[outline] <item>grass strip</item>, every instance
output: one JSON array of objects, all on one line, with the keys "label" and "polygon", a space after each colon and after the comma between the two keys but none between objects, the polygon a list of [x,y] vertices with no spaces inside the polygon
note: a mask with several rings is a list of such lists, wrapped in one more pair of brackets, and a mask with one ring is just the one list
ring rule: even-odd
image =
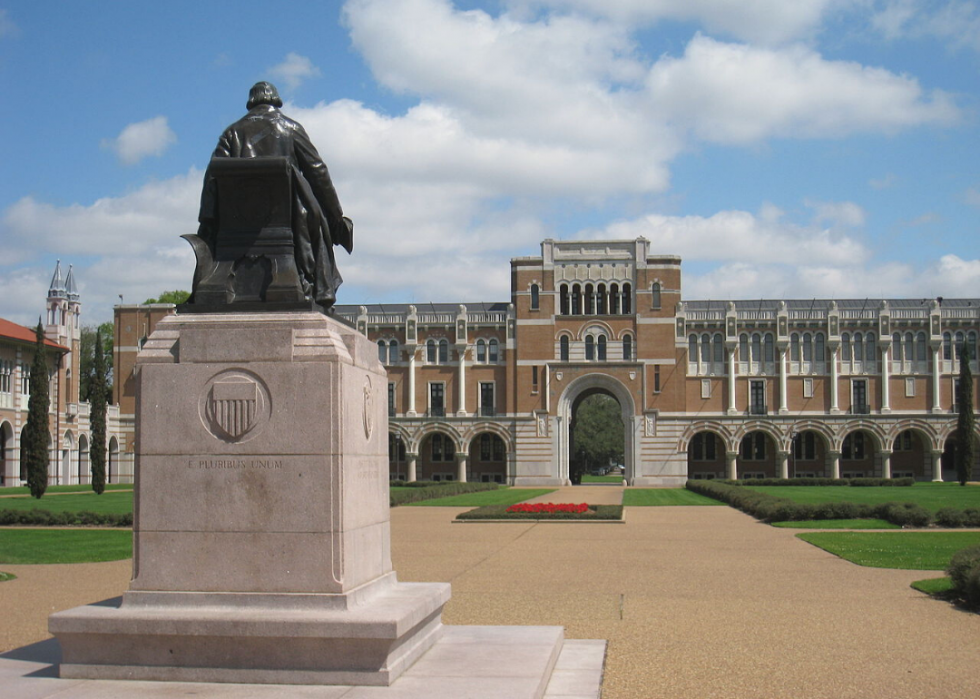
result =
[{"label": "grass strip", "polygon": [[68,512],[72,513],[85,512],[93,512],[101,514],[131,514],[133,510],[133,491],[125,492],[107,492],[97,496],[86,493],[74,493],[38,499],[28,496],[5,498],[0,498],[0,510],[26,511],[31,510],[42,510],[53,513]]},{"label": "grass strip", "polygon": [[114,561],[132,557],[132,532],[127,530],[86,529],[82,530],[22,529],[0,530],[0,563],[17,564],[51,564]]},{"label": "grass strip", "polygon": [[468,493],[431,499],[420,502],[407,503],[407,506],[455,507],[479,507],[493,505],[500,505],[504,507],[554,492],[555,488],[529,489],[500,488],[496,490]]},{"label": "grass strip", "polygon": [[682,488],[629,488],[624,491],[623,502],[625,506],[724,506],[722,502]]},{"label": "grass strip", "polygon": [[459,514],[455,519],[462,520],[503,520],[566,521],[570,520],[583,521],[599,521],[622,520],[623,505],[601,505],[591,506],[587,512],[581,513],[555,513],[551,514],[539,513],[510,513],[506,511],[509,505],[492,505],[482,507]]},{"label": "grass strip", "polygon": [[[72,493],[83,493],[95,495],[90,484],[76,484],[74,485],[51,485],[46,488],[45,495],[49,494]],[[26,486],[18,486],[14,487],[6,487],[0,488],[0,496],[25,495],[30,495],[30,489]],[[134,490],[134,484],[106,484],[105,491],[119,491]]]},{"label": "grass strip", "polygon": [[797,486],[762,486],[746,485],[740,487],[753,491],[788,499],[798,503],[815,505],[827,503],[846,502],[858,504],[878,505],[889,502],[911,502],[917,504],[933,513],[944,507],[952,507],[961,509],[980,508],[980,487],[972,486],[963,487],[956,483],[917,482],[913,486],[903,488],[883,487]]},{"label": "grass strip", "polygon": [[0,582],[3,582],[15,579],[17,577],[10,573],[0,571]]},{"label": "grass strip", "polygon": [[869,567],[914,570],[945,570],[953,554],[966,547],[980,544],[980,532],[904,532],[882,533],[844,532],[813,532],[796,534],[798,538],[858,565]]},{"label": "grass strip", "polygon": [[840,520],[819,520],[799,521],[773,522],[772,526],[780,528],[803,529],[901,529],[900,526],[881,519],[844,519]]},{"label": "grass strip", "polygon": [[910,584],[912,588],[931,595],[944,596],[951,594],[953,589],[952,582],[949,577],[942,577],[940,578],[933,578],[917,581]]}]

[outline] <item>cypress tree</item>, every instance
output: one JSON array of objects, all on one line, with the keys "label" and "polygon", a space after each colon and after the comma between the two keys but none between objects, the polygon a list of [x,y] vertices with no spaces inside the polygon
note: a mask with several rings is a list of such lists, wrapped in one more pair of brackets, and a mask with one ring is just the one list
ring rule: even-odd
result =
[{"label": "cypress tree", "polygon": [[39,499],[45,492],[48,480],[50,434],[48,413],[50,405],[47,356],[42,325],[39,319],[36,331],[36,344],[29,382],[30,392],[27,421],[21,441],[21,456],[26,468],[28,485],[32,496]]},{"label": "cypress tree", "polygon": [[93,491],[97,494],[101,494],[105,490],[106,470],[106,424],[107,398],[107,375],[105,357],[100,328],[96,335],[92,376],[90,380],[90,418],[91,432],[90,463],[92,475],[91,482]]},{"label": "cypress tree", "polygon": [[956,400],[958,410],[957,427],[957,441],[955,455],[955,466],[958,480],[961,485],[965,485],[972,477],[972,469],[977,453],[977,438],[975,432],[975,422],[972,372],[970,367],[971,349],[968,345],[964,344],[960,352],[960,367],[959,382]]}]

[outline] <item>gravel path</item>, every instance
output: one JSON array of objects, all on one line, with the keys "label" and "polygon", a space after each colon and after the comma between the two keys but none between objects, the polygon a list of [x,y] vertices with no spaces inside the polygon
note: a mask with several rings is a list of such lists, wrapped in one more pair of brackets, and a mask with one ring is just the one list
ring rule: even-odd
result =
[{"label": "gravel path", "polygon": [[[980,615],[965,613],[910,589],[908,583],[939,573],[861,568],[795,539],[795,531],[770,528],[733,509],[717,507],[629,508],[626,525],[606,526],[516,523],[451,525],[451,520],[461,509],[412,507],[392,510],[393,559],[401,581],[451,581],[454,595],[443,617],[448,624],[564,624],[569,638],[608,639],[609,644],[603,696],[607,699],[663,697],[799,699],[974,697],[980,693],[975,664],[980,650]],[[60,566],[0,566],[20,578],[0,585],[0,649],[13,648],[46,637],[46,616],[52,611],[117,595],[126,588],[130,562]]]}]

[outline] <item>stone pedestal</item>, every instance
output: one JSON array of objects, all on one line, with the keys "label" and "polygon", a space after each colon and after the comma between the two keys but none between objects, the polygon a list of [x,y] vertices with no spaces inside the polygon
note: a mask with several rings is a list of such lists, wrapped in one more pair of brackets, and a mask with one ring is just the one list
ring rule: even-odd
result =
[{"label": "stone pedestal", "polygon": [[441,612],[450,595],[449,584],[399,584],[390,564],[386,398],[387,378],[372,342],[344,324],[317,313],[176,315],[162,320],[138,357],[134,547],[134,577],[119,606],[91,605],[51,615],[49,627],[63,648],[61,677],[299,684],[388,685],[435,642],[442,631]]}]

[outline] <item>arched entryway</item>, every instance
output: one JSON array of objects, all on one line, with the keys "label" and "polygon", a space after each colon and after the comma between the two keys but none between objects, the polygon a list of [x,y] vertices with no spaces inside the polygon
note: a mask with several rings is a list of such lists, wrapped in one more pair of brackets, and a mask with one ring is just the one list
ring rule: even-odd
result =
[{"label": "arched entryway", "polygon": [[867,430],[861,429],[854,429],[846,434],[841,442],[840,473],[841,478],[860,478],[881,476],[875,466],[879,449],[875,435]]},{"label": "arched entryway", "polygon": [[393,481],[408,481],[408,469],[407,454],[405,442],[399,434],[393,433],[389,433],[388,449],[389,469],[389,478]]},{"label": "arched entryway", "polygon": [[769,434],[760,428],[748,432],[740,437],[737,461],[737,474],[739,479],[768,478],[778,477],[777,466],[777,441]]},{"label": "arched entryway", "polygon": [[109,439],[107,454],[107,470],[106,483],[116,483],[119,479],[119,474],[118,472],[119,466],[118,462],[119,452],[118,440],[114,436]]},{"label": "arched entryway", "polygon": [[585,398],[596,394],[605,394],[612,397],[619,405],[623,431],[624,477],[628,484],[632,484],[636,474],[637,425],[634,400],[629,390],[618,380],[610,376],[602,374],[590,374],[578,378],[571,382],[559,398],[557,414],[558,430],[558,456],[556,477],[562,484],[570,484],[570,462],[572,457],[571,428],[576,409]]},{"label": "arched entryway", "polygon": [[507,482],[507,445],[501,436],[491,431],[484,431],[476,434],[471,440],[467,459],[468,467],[467,480],[473,482],[490,482],[503,484]]},{"label": "arched entryway", "polygon": [[929,435],[915,428],[909,428],[899,432],[893,441],[890,461],[891,475],[894,478],[911,477],[917,480],[927,480],[933,477],[931,460],[932,442]]},{"label": "arched entryway", "polygon": [[437,430],[424,435],[420,445],[416,476],[419,481],[450,481],[457,480],[456,443],[452,436],[448,433]]},{"label": "arched entryway", "polygon": [[688,478],[695,480],[702,480],[721,479],[727,477],[726,446],[724,436],[711,430],[704,429],[697,432],[690,439],[687,449]]},{"label": "arched entryway", "polygon": [[791,434],[791,448],[788,456],[787,473],[790,478],[796,478],[811,477],[815,478],[831,476],[832,467],[828,462],[830,447],[826,436],[814,429],[802,429]]},{"label": "arched entryway", "polygon": [[[954,430],[948,436],[945,441],[941,458],[941,462],[943,474],[943,479],[949,481],[954,481],[958,480],[956,469],[955,457],[959,444],[958,431]],[[972,476],[974,480],[980,478],[980,453],[978,453],[973,465]]]},{"label": "arched entryway", "polygon": [[87,436],[82,433],[79,437],[78,460],[77,458],[78,468],[78,483],[91,483],[91,475],[89,463],[89,450],[90,448]]},{"label": "arched entryway", "polygon": [[60,476],[59,483],[64,484],[70,484],[73,482],[72,477],[72,469],[74,441],[72,433],[73,432],[69,431],[64,434],[61,447],[61,455]]},{"label": "arched entryway", "polygon": [[12,472],[13,430],[11,424],[4,420],[0,425],[0,486],[4,486],[8,485],[8,478],[12,481],[16,475]]}]

